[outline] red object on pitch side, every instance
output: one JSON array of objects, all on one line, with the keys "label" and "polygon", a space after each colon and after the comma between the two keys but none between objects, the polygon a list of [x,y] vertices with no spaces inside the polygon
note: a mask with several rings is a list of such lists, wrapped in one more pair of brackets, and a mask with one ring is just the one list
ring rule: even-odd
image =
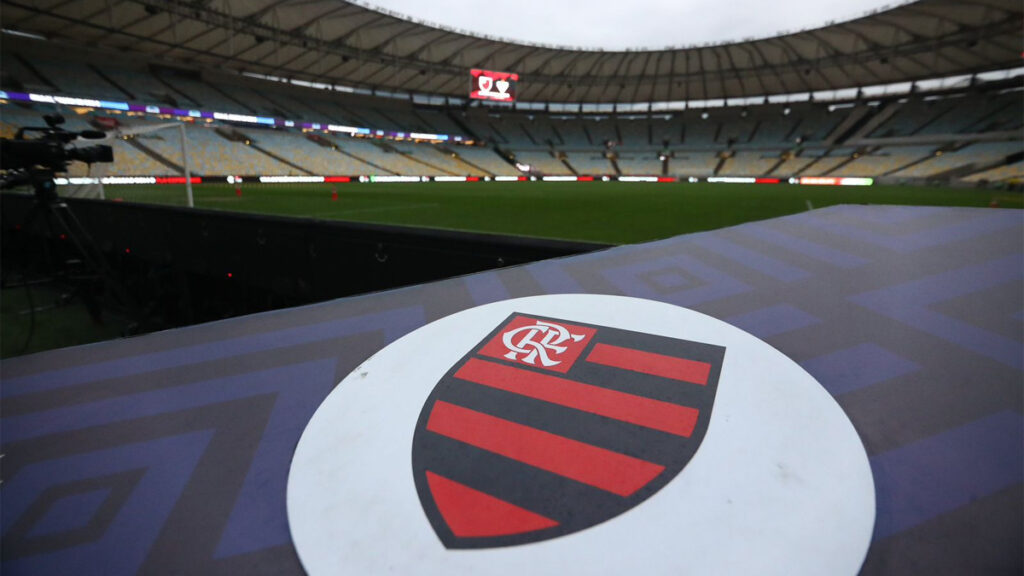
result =
[{"label": "red object on pitch side", "polygon": [[240,186],[236,186],[235,192],[236,194],[236,196],[241,197],[242,195],[242,190]]},{"label": "red object on pitch side", "polygon": [[337,201],[338,199],[338,194],[336,190],[332,190],[331,199],[333,201]]}]

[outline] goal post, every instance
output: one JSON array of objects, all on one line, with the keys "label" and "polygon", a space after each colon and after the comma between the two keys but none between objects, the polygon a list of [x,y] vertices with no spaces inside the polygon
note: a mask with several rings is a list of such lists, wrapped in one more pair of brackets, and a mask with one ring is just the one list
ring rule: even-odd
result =
[{"label": "goal post", "polygon": [[[165,122],[157,124],[122,125],[108,132],[104,140],[79,140],[73,145],[89,145],[100,143],[112,146],[114,151],[114,162],[85,165],[74,161],[69,167],[66,178],[58,179],[62,196],[135,201],[195,207],[192,180],[193,169],[188,132],[183,122]],[[179,184],[184,184],[184,195],[180,192]]]}]

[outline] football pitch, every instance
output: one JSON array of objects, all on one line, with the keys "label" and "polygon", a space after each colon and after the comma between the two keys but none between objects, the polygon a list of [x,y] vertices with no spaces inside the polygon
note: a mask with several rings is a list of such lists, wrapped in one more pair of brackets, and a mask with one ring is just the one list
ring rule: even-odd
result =
[{"label": "football pitch", "polygon": [[[633,183],[613,182],[523,182],[287,184],[243,184],[240,197],[231,184],[202,184],[193,186],[195,207],[297,217],[434,228],[618,244],[634,243],[771,218],[838,204],[879,204],[988,207],[995,200],[1002,208],[1022,208],[1022,194],[996,190],[898,186],[845,187],[779,184],[773,185],[686,183]],[[185,206],[185,186],[170,185],[107,186],[107,199]]]}]

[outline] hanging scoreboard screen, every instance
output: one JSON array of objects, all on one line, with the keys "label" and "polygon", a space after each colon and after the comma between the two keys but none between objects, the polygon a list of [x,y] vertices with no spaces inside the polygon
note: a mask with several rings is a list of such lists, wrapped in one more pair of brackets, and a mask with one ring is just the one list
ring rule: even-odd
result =
[{"label": "hanging scoreboard screen", "polygon": [[500,72],[478,69],[471,69],[471,75],[470,98],[507,102],[515,102],[516,84],[519,78],[517,73]]}]

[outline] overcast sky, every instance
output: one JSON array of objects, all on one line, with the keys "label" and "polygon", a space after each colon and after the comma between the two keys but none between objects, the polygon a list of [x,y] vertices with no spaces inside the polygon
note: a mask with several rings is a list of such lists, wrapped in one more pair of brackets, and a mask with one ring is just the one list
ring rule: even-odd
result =
[{"label": "overcast sky", "polygon": [[385,8],[419,19],[489,35],[531,42],[611,49],[643,47],[659,48],[775,35],[779,31],[821,26],[830,20],[847,20],[882,6],[904,3],[904,0],[785,0],[778,1],[752,0],[361,0],[366,4]]}]

